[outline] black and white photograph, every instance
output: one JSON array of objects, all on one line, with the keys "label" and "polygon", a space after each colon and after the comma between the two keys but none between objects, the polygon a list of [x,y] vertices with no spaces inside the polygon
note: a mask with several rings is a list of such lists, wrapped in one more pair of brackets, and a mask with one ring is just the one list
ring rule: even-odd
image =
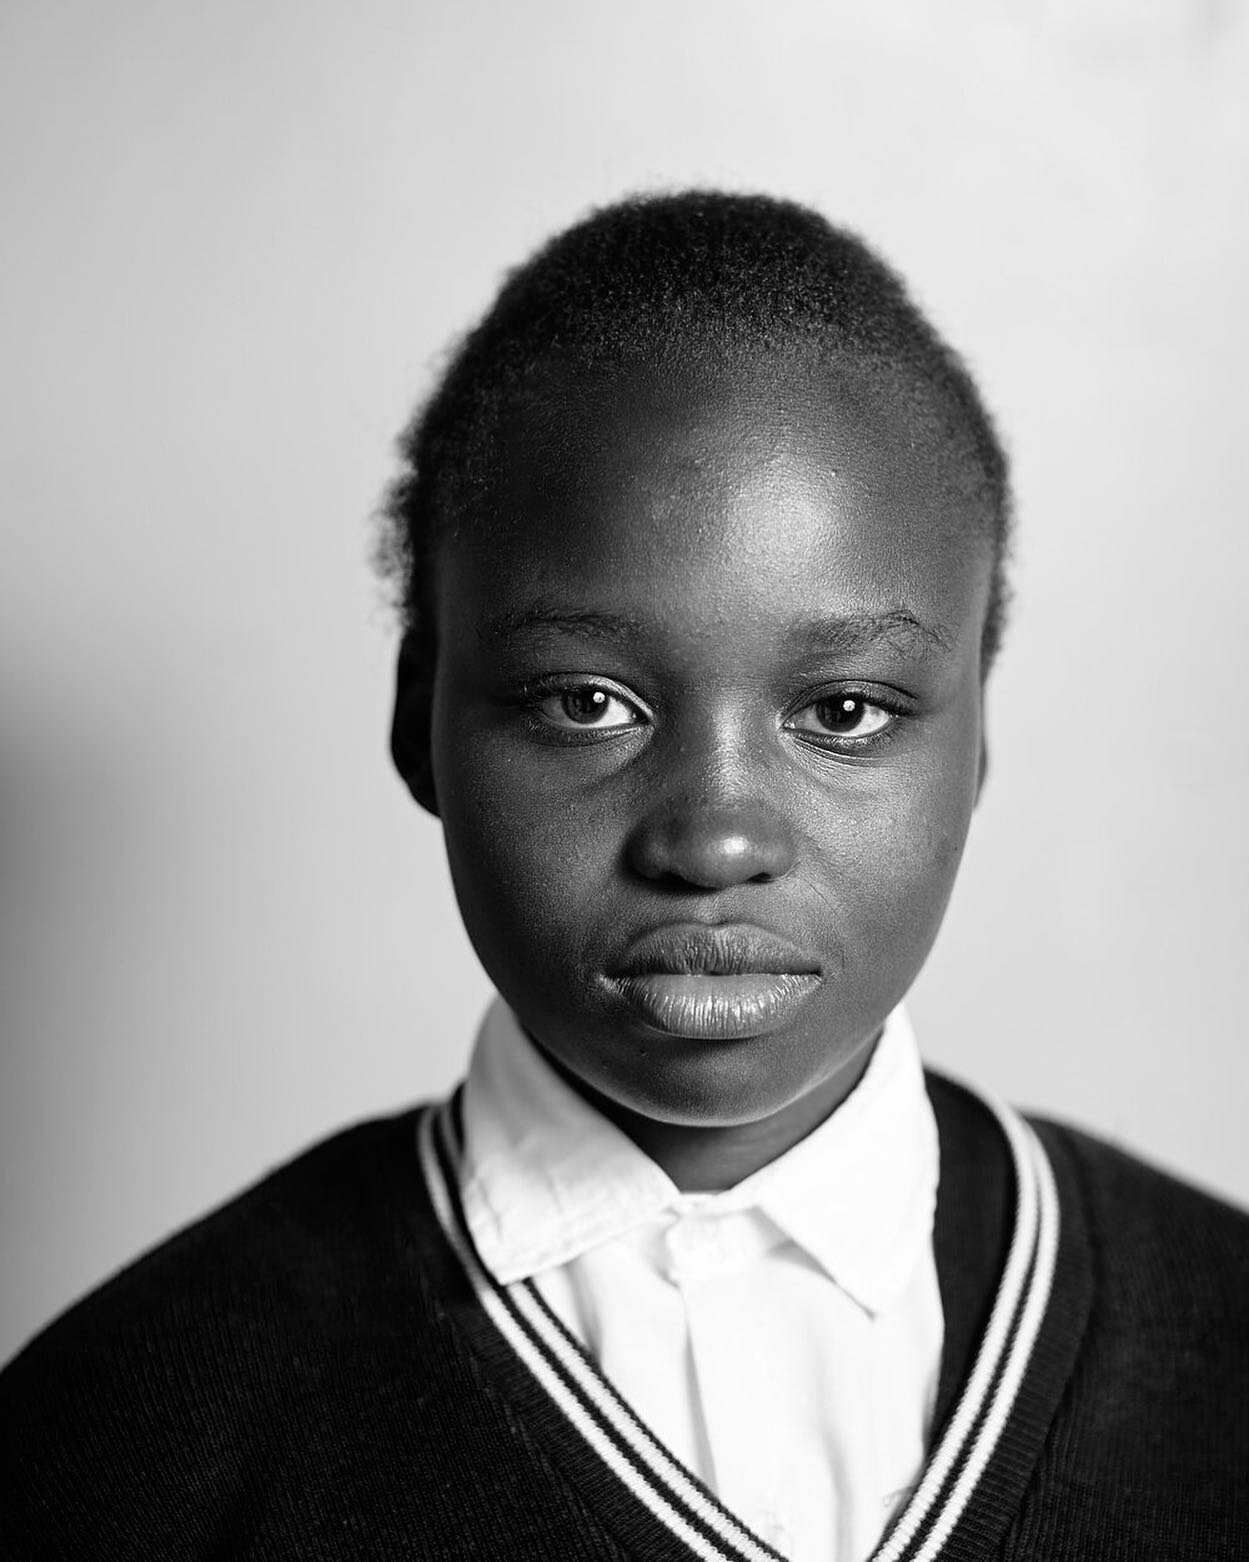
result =
[{"label": "black and white photograph", "polygon": [[1249,929],[1249,11],[1229,0],[526,0],[222,0],[217,6],[6,0],[0,18],[0,1547],[2,1562],[566,1562],[1242,1562],[1249,1557],[1249,1044],[1240,976]]}]

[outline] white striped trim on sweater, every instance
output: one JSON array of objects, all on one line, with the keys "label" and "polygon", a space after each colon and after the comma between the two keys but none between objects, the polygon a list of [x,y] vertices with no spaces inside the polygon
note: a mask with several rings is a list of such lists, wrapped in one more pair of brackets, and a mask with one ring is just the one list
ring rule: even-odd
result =
[{"label": "white striped trim on sweater", "polygon": [[[776,1562],[778,1554],[728,1511],[644,1425],[546,1305],[531,1280],[501,1286],[488,1274],[476,1253],[459,1205],[457,1176],[460,1149],[451,1102],[424,1110],[418,1124],[419,1159],[437,1217],[488,1319],[589,1446],[638,1500],[702,1562]],[[1053,1279],[1059,1232],[1058,1198],[1048,1158],[1037,1136],[1018,1114],[988,1094],[975,1091],[999,1124],[1011,1150],[1017,1193],[1015,1223],[1007,1259],[985,1333],[961,1398],[907,1505],[871,1562],[933,1562],[963,1514],[1006,1426],[1044,1317]]]}]

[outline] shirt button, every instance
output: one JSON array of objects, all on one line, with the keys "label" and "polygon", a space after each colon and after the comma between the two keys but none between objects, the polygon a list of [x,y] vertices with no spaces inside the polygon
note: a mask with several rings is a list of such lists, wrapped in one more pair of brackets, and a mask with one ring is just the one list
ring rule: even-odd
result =
[{"label": "shirt button", "polygon": [[788,1527],[782,1518],[774,1512],[765,1512],[756,1515],[752,1526],[757,1534],[771,1546],[785,1555],[790,1554],[794,1544],[793,1537]]},{"label": "shirt button", "polygon": [[671,1279],[692,1278],[712,1268],[720,1255],[721,1245],[719,1223],[715,1218],[695,1216],[683,1217],[668,1229],[665,1237]]}]

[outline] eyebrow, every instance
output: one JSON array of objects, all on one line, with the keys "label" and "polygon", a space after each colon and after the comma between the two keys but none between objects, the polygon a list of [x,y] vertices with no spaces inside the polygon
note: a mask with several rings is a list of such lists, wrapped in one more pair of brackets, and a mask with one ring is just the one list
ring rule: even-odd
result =
[{"label": "eyebrow", "polygon": [[879,613],[868,612],[816,618],[796,627],[792,634],[793,641],[824,651],[847,654],[861,652],[883,642],[902,652],[925,648],[949,651],[955,647],[958,638],[943,626],[926,623],[903,606]]},{"label": "eyebrow", "polygon": [[613,612],[590,610],[567,610],[540,602],[520,611],[492,616],[482,620],[477,627],[478,637],[489,642],[503,642],[528,632],[545,632],[577,635],[588,638],[619,642],[636,639],[644,628],[640,620]]},{"label": "eyebrow", "polygon": [[[953,649],[957,638],[941,626],[925,623],[904,606],[877,613],[870,612],[822,616],[797,625],[786,638],[802,648],[843,655],[859,654],[882,642],[903,653],[929,647],[945,651]],[[640,619],[614,612],[598,610],[571,610],[540,602],[521,610],[489,617],[478,623],[477,633],[485,642],[502,643],[527,633],[565,634],[615,643],[628,643],[640,637],[645,627]]]}]

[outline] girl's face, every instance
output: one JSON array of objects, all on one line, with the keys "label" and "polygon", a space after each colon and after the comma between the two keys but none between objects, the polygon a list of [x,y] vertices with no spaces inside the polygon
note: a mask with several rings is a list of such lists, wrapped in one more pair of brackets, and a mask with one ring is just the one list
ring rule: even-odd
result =
[{"label": "girl's face", "polygon": [[[911,985],[934,940],[957,870],[982,771],[980,636],[989,583],[989,550],[941,434],[880,376],[850,370],[755,375],[726,384],[635,388],[534,413],[514,431],[488,523],[470,524],[439,552],[435,600],[439,637],[429,725],[433,779],[458,900],[472,943],[499,990],[560,1071],[688,1183],[735,1177],[779,1153],[824,1117],[857,1081],[885,1017]],[[714,1170],[690,1147],[715,1143]]]}]

